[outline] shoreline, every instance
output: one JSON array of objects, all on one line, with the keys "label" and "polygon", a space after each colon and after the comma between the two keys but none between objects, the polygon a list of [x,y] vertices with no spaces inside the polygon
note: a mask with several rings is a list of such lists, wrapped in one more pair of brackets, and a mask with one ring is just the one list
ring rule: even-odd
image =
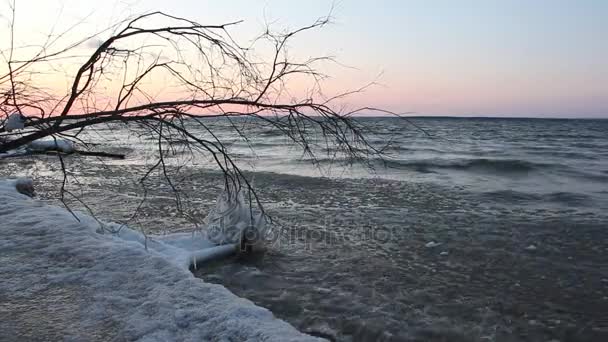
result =
[{"label": "shoreline", "polygon": [[[251,173],[268,210],[295,230],[295,241],[273,247],[264,262],[228,263],[228,270],[213,271],[208,281],[221,284],[237,294],[273,311],[275,316],[290,322],[301,331],[328,331],[340,341],[343,335],[376,336],[378,330],[410,336],[395,341],[436,341],[449,340],[476,341],[495,332],[498,341],[528,341],[547,340],[584,341],[607,334],[606,325],[595,318],[608,304],[603,298],[608,296],[608,283],[603,283],[600,271],[606,264],[601,240],[608,217],[595,209],[583,207],[578,211],[567,205],[529,206],[548,203],[538,197],[515,198],[515,204],[487,193],[480,197],[463,187],[369,178],[349,179],[309,177],[267,172]],[[138,201],[137,188],[128,180],[135,179],[140,167],[132,165],[113,165],[103,170],[98,165],[80,164],[83,158],[70,158],[75,164],[83,198],[99,206],[95,212],[108,221],[121,222],[129,217]],[[172,209],[172,197],[166,184],[154,183],[149,190],[150,205],[142,212],[141,225],[154,235],[167,231],[191,231],[193,227]],[[193,213],[203,216],[213,204],[222,186],[220,173],[198,168],[183,168],[183,185],[193,205]],[[365,235],[352,246],[352,238],[378,228],[392,234],[391,241],[370,241]],[[53,174],[48,172],[37,184],[48,189],[40,197],[52,200]],[[329,330],[316,321],[331,322],[327,312],[349,317],[345,326],[332,322]],[[320,240],[308,245],[297,240],[301,236]],[[11,170],[24,170],[30,162],[24,161]],[[425,247],[431,241],[441,244],[433,249]],[[371,285],[377,287],[376,298],[368,290]],[[303,317],[290,317],[292,309]],[[298,304],[298,298],[308,298],[315,298]],[[584,302],[590,310],[580,309]],[[276,291],[277,285],[286,292]],[[281,283],[287,277],[291,282]]]},{"label": "shoreline", "polygon": [[276,319],[270,311],[256,306],[246,299],[237,297],[222,286],[206,283],[157,254],[148,252],[140,243],[126,241],[95,233],[95,220],[83,215],[79,224],[65,209],[49,206],[18,193],[10,182],[0,181],[1,226],[0,247],[2,261],[0,268],[3,278],[1,284],[0,327],[1,335],[30,340],[46,340],[83,339],[89,341],[122,340],[217,340],[235,338],[242,340],[293,341],[321,341],[299,332],[283,321]]}]

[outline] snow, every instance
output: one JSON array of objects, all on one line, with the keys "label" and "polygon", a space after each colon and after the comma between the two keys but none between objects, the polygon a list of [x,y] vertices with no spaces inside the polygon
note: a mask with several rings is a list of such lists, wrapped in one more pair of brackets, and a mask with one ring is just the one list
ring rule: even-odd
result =
[{"label": "snow", "polygon": [[13,150],[10,150],[4,153],[0,153],[0,159],[27,155],[32,151],[38,152],[51,151],[58,151],[66,153],[73,153],[75,149],[74,145],[71,141],[62,139],[42,139],[40,140],[36,140],[26,145],[26,148],[21,148]]},{"label": "snow", "polygon": [[0,153],[0,159],[27,155],[32,151],[38,152],[53,151],[57,151],[67,153],[73,153],[75,150],[74,143],[68,140],[62,139],[43,139],[39,140],[36,140],[28,144],[27,144],[25,148],[22,147],[14,150],[10,150],[4,153]]},{"label": "snow", "polygon": [[4,127],[7,132],[12,132],[10,131],[22,129],[24,128],[24,123],[25,121],[23,116],[19,113],[13,113],[7,119]]},{"label": "snow", "polygon": [[37,140],[32,142],[28,145],[28,149],[36,151],[47,151],[51,150],[58,151],[66,153],[70,153],[74,152],[74,145],[71,141],[62,139],[45,139],[43,140]]},{"label": "snow", "polygon": [[[9,337],[16,340],[81,340],[94,341],[117,340],[150,341],[322,341],[301,333],[288,324],[275,318],[271,312],[231,293],[222,286],[206,283],[194,277],[187,269],[193,258],[199,262],[234,252],[234,245],[216,246],[201,234],[178,234],[145,237],[136,231],[110,223],[101,223],[89,216],[78,213],[80,223],[65,209],[46,205],[16,191],[17,181],[0,181],[0,316],[0,339]],[[119,234],[107,233],[120,228]]]}]

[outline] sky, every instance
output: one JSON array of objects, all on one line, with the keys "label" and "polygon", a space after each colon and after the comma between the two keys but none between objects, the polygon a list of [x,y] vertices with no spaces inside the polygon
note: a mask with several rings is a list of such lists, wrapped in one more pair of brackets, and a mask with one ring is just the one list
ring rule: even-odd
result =
[{"label": "sky", "polygon": [[561,117],[608,117],[608,1],[600,0],[417,0],[352,0],[332,1],[320,0],[298,1],[272,0],[206,0],[85,1],[17,0],[18,27],[16,33],[21,42],[38,39],[54,25],[66,27],[80,19],[88,29],[99,29],[126,15],[153,10],[160,10],[194,19],[202,23],[222,23],[227,21],[244,20],[233,32],[238,39],[245,41],[263,30],[267,24],[278,29],[299,27],[331,12],[332,24],[318,31],[303,35],[291,43],[290,53],[301,58],[323,55],[335,56],[339,63],[324,66],[323,71],[332,77],[324,85],[325,93],[337,93],[354,89],[372,82],[374,86],[348,99],[350,105],[382,107],[397,112],[410,112],[419,115]]}]

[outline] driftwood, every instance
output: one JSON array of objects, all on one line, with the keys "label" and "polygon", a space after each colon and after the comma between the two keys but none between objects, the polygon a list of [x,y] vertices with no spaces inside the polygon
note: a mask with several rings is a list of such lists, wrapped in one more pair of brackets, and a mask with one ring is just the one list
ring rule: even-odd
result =
[{"label": "driftwood", "polygon": [[65,155],[78,154],[88,156],[104,157],[108,158],[121,159],[125,159],[125,154],[119,154],[111,153],[96,151],[74,150],[73,152],[67,153],[58,151],[48,150],[46,151],[28,151],[27,153],[11,155],[4,156],[4,158],[19,157],[34,155],[59,155],[57,154]]},{"label": "driftwood", "polygon": [[72,153],[80,154],[81,155],[92,156],[103,157],[119,159],[123,159],[125,158],[125,154],[120,154],[110,153],[98,151],[90,151],[76,150]]}]

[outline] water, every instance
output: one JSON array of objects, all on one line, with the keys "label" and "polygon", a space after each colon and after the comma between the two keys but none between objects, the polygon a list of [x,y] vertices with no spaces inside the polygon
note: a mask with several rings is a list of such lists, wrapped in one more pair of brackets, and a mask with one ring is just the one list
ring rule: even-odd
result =
[{"label": "water", "polygon": [[[320,157],[322,175],[354,177],[376,177],[408,181],[423,181],[450,186],[455,184],[469,187],[479,191],[500,191],[509,190],[522,193],[547,194],[564,193],[595,197],[605,189],[597,188],[608,181],[608,122],[604,120],[545,120],[523,119],[414,119],[415,124],[425,130],[430,136],[398,119],[365,119],[374,129],[370,140],[379,147],[391,139],[385,170],[379,161],[376,174],[362,167],[344,170],[342,163],[331,156]],[[307,166],[306,160],[282,146],[284,138],[260,137],[252,142],[256,152],[256,164],[260,170],[311,176],[318,176],[320,172]],[[236,143],[235,151],[243,156],[248,152]]]},{"label": "water", "polygon": [[[438,118],[413,118],[413,122],[425,132],[402,120],[386,118],[361,118],[371,128],[369,138],[378,148],[391,140],[386,159],[370,161],[374,169],[355,164],[321,143],[317,148],[317,167],[276,132],[249,120],[236,122],[253,133],[248,142],[240,141],[221,119],[209,124],[220,135],[243,168],[249,170],[266,208],[276,221],[276,232],[266,252],[212,264],[193,272],[204,280],[222,284],[235,293],[265,307],[303,331],[341,341],[548,341],[552,339],[571,341],[605,340],[608,336],[608,162],[608,120],[464,119]],[[138,136],[116,127],[89,133],[106,150],[129,152],[126,160],[104,161],[89,158],[72,161],[71,167],[83,190],[80,194],[101,216],[118,221],[128,220],[142,195],[137,181],[154,162],[155,137]],[[213,165],[205,158],[192,159],[178,146],[167,162],[187,165],[180,172],[179,183],[191,204],[192,216],[203,216],[221,189],[221,175],[208,169]],[[153,230],[188,230],[193,224],[174,213],[170,188],[160,180],[148,189],[149,204],[134,223]],[[10,169],[52,178],[57,176],[57,168],[38,161],[12,159]],[[426,247],[432,241],[439,246]]]}]

